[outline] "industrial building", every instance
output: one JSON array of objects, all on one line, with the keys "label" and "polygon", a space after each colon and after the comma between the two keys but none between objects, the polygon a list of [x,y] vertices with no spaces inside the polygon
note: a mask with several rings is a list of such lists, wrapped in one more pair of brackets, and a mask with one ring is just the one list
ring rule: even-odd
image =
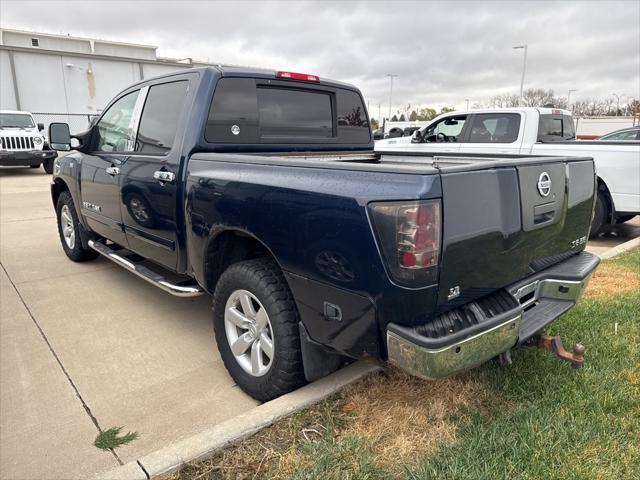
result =
[{"label": "industrial building", "polygon": [[181,60],[157,57],[155,46],[140,45],[61,35],[48,34],[6,29],[0,29],[0,109],[32,111],[37,121],[47,124],[54,121],[63,121],[69,123],[72,131],[81,131],[87,127],[92,116],[98,114],[117,93],[137,81],[181,69],[187,69],[210,64],[193,61],[189,58]]}]

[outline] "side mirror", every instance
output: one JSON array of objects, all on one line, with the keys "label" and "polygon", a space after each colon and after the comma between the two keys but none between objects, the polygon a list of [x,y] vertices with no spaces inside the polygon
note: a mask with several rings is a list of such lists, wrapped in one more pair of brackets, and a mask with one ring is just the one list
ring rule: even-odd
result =
[{"label": "side mirror", "polygon": [[415,130],[411,136],[411,143],[422,143],[422,139],[420,130]]},{"label": "side mirror", "polygon": [[51,123],[49,126],[49,144],[52,149],[58,151],[67,151],[71,150],[71,138],[69,129],[69,125],[66,123]]},{"label": "side mirror", "polygon": [[37,123],[38,130],[40,131],[44,131],[45,128],[44,123]]}]

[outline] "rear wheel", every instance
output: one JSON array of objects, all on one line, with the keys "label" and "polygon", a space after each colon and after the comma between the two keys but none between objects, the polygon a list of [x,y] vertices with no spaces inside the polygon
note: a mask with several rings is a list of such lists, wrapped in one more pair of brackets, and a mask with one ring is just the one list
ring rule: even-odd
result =
[{"label": "rear wheel", "polygon": [[606,223],[608,211],[607,203],[606,199],[604,195],[601,191],[597,191],[597,196],[596,203],[594,209],[594,214],[590,229],[590,237],[593,237],[600,233]]},{"label": "rear wheel", "polygon": [[56,209],[58,228],[60,238],[63,249],[68,258],[76,262],[81,262],[94,259],[100,254],[92,249],[84,248],[81,241],[79,231],[79,222],[72,197],[69,191],[63,191],[57,199]]},{"label": "rear wheel", "polygon": [[272,400],[305,384],[300,343],[297,309],[282,273],[274,262],[268,259],[255,259],[232,264],[220,277],[213,297],[213,320],[216,340],[220,354],[227,370],[240,388],[255,399],[265,401]]}]

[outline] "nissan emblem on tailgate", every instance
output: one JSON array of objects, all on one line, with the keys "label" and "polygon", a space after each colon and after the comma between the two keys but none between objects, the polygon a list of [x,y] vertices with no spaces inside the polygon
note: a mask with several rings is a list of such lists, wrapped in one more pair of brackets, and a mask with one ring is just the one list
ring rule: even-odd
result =
[{"label": "nissan emblem on tailgate", "polygon": [[551,190],[551,180],[549,174],[546,172],[542,172],[539,177],[538,183],[537,184],[537,188],[541,196],[546,197],[548,196]]}]

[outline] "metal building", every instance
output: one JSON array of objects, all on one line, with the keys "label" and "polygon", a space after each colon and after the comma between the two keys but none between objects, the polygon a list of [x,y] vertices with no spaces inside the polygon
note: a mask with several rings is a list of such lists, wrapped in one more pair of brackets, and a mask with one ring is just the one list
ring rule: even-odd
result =
[{"label": "metal building", "polygon": [[64,121],[69,123],[72,131],[81,131],[86,128],[92,116],[98,114],[119,91],[139,80],[181,69],[188,69],[205,64],[186,59],[180,60],[156,57],[156,46],[140,45],[85,38],[4,29],[0,29],[0,109],[25,110],[33,113],[37,121],[47,124],[53,121]]}]

